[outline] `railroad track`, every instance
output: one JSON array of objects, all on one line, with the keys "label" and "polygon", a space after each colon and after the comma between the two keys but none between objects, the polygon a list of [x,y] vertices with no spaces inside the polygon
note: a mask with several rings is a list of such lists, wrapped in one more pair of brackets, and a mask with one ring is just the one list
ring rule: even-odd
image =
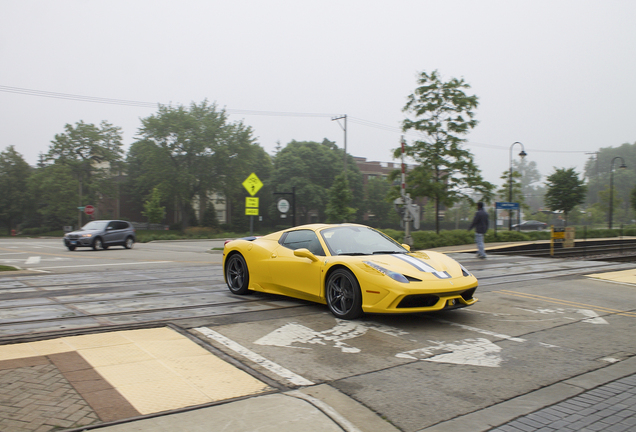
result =
[{"label": "railroad track", "polygon": [[[0,278],[0,344],[70,335],[87,331],[103,331],[121,328],[139,328],[170,324],[187,325],[205,320],[218,323],[257,316],[292,316],[314,312],[322,306],[300,300],[259,293],[248,296],[232,296],[226,286],[220,266],[171,269],[113,271],[100,273],[24,276]],[[525,270],[497,272],[496,268],[506,264],[500,261],[488,262],[474,259],[471,263],[476,274],[482,271],[488,273],[478,277],[482,291],[510,282],[510,278],[525,280],[574,275],[591,271],[589,264],[565,268],[558,265],[545,265],[541,273]],[[596,268],[617,268],[623,265],[598,262]]]},{"label": "railroad track", "polygon": [[519,255],[535,257],[576,258],[605,261],[618,261],[627,262],[636,261],[636,241],[631,239],[627,240],[591,240],[583,241],[579,240],[575,242],[575,246],[571,248],[564,248],[559,244],[555,245],[553,252],[551,252],[549,243],[544,243],[530,244],[523,246],[516,246],[491,252],[491,253],[501,255]]}]

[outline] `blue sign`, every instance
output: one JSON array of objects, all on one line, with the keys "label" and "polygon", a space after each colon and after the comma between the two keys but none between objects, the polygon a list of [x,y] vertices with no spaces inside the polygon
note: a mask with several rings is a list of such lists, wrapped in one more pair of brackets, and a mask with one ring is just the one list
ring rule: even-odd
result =
[{"label": "blue sign", "polygon": [[519,210],[520,206],[519,203],[505,202],[496,202],[496,209],[515,210]]}]

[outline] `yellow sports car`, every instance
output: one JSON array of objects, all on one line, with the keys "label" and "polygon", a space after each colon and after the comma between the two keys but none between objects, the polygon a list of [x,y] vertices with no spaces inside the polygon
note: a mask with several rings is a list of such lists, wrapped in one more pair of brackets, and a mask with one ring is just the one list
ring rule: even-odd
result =
[{"label": "yellow sports car", "polygon": [[478,300],[473,296],[478,284],[477,279],[455,260],[436,252],[411,252],[408,246],[399,244],[384,234],[367,226],[352,224],[331,225],[315,224],[300,226],[260,237],[250,237],[227,242],[224,247],[223,258],[225,281],[233,294],[246,294],[250,290],[283,295],[325,304],[338,319],[356,319],[364,313],[409,313],[434,311],[470,306]]}]

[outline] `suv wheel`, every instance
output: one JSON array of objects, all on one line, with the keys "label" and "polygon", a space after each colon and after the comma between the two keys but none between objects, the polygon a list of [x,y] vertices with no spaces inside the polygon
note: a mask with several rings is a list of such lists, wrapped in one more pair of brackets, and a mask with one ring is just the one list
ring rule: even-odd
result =
[{"label": "suv wheel", "polygon": [[104,248],[103,243],[101,238],[97,237],[94,241],[92,246],[93,250],[97,251],[105,249]]}]

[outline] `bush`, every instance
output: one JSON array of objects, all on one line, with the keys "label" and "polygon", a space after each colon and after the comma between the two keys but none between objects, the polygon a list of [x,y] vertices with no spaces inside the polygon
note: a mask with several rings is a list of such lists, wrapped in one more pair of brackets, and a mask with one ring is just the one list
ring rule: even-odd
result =
[{"label": "bush", "polygon": [[37,227],[33,228],[25,228],[21,230],[20,234],[25,235],[41,235],[49,232],[54,231],[54,229],[50,227]]},{"label": "bush", "polygon": [[532,240],[527,234],[521,232],[515,231],[498,231],[496,237],[495,236],[494,230],[492,231],[489,230],[485,236],[485,242],[502,242],[525,241]]},{"label": "bush", "polygon": [[184,234],[189,238],[212,238],[217,235],[220,231],[216,228],[208,227],[189,227],[184,230]]}]

